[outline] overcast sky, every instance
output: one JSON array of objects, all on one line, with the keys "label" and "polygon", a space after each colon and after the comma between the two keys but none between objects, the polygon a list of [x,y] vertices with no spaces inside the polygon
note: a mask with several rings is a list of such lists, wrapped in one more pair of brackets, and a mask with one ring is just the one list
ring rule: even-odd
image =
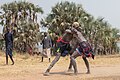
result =
[{"label": "overcast sky", "polygon": [[[104,17],[106,21],[107,21],[113,26],[119,29],[120,29],[120,8],[119,10],[120,6],[120,0],[26,0],[40,6],[44,11],[44,15],[41,16],[45,16],[44,17],[50,12],[52,6],[53,6],[58,2],[63,1],[67,1],[74,2],[78,4],[82,4],[82,5],[85,10],[96,18],[99,17]],[[0,0],[0,5],[2,5],[2,4],[10,2],[15,1],[15,0],[4,0]],[[2,30],[2,28],[0,28],[0,33]],[[41,15],[37,16],[40,17]],[[20,0],[16,0],[16,1],[18,1]]]}]

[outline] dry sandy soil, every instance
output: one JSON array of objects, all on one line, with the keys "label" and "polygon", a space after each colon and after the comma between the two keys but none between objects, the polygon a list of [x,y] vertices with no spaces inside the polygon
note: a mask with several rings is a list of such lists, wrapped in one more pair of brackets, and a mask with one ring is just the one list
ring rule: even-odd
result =
[{"label": "dry sandy soil", "polygon": [[[9,65],[5,65],[5,56],[3,52],[0,52],[0,80],[120,80],[120,55],[100,56],[96,56],[94,61],[90,58],[88,59],[90,63],[91,73],[92,74],[84,74],[86,73],[86,69],[83,61],[80,56],[78,59],[77,57],[78,71],[79,71],[78,75],[73,75],[73,72],[69,73],[66,73],[69,62],[69,57],[61,58],[58,62],[52,69],[50,73],[50,76],[43,76],[43,74],[46,69],[50,63],[49,63],[47,58],[43,60],[45,61],[44,62],[40,63],[41,58],[40,56],[36,56],[22,55],[14,55],[15,65],[10,65],[11,63],[10,59],[9,61]],[[52,57],[52,61],[54,58],[55,57]]]}]

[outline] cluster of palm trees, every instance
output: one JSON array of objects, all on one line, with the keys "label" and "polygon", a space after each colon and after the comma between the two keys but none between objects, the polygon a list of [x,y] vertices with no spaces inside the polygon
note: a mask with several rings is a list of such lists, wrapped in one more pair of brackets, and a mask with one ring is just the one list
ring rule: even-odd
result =
[{"label": "cluster of palm trees", "polygon": [[118,48],[116,44],[116,40],[118,39],[117,34],[118,32],[119,34],[119,30],[115,28],[112,28],[110,24],[106,21],[105,22],[104,18],[100,17],[96,19],[91,15],[86,12],[82,7],[82,5],[78,4],[76,4],[72,2],[71,3],[67,1],[63,2],[61,2],[56,4],[52,9],[51,13],[47,16],[46,21],[51,27],[49,28],[52,32],[59,33],[60,36],[64,31],[65,29],[70,27],[71,26],[73,22],[77,22],[81,25],[82,31],[82,32],[89,42],[93,44],[92,45],[96,53],[101,54],[112,54],[117,51],[117,47]]},{"label": "cluster of palm trees", "polygon": [[[91,15],[89,14],[83,9],[81,4],[76,4],[73,2],[66,1],[64,2],[58,2],[54,7],[53,6],[51,11],[45,19],[46,20],[42,20],[41,23],[43,25],[49,25],[49,31],[53,33],[57,33],[59,36],[63,34],[65,29],[70,27],[71,26],[73,22],[77,22],[81,25],[82,31],[82,32],[88,41],[91,42],[92,45],[96,53],[101,54],[112,54],[117,51],[117,49],[116,40],[118,39],[117,34],[119,31],[118,29],[114,28],[112,28],[110,24],[106,21],[104,21],[104,18],[100,17],[96,19]],[[27,2],[13,2],[11,3],[2,5],[1,8],[2,10],[0,14],[0,20],[1,20],[0,24],[4,26],[4,31],[2,32],[5,32],[6,27],[11,27],[8,25],[12,24],[12,27],[14,31],[15,39],[14,37],[15,43],[15,48],[20,51],[21,51],[21,47],[19,46],[23,45],[22,50],[23,51],[27,49],[23,49],[27,46],[34,46],[34,43],[37,43],[40,39],[39,35],[40,36],[39,26],[37,19],[37,14],[39,13],[43,13],[43,12],[42,8],[31,3]],[[51,37],[54,39],[54,36]]]},{"label": "cluster of palm trees", "polygon": [[6,31],[6,28],[9,27],[11,27],[13,29],[14,37],[14,43],[15,43],[14,45],[16,50],[22,51],[26,51],[26,47],[29,46],[29,47],[33,45],[34,43],[38,42],[39,39],[38,35],[39,37],[39,25],[37,19],[37,14],[39,13],[43,13],[43,12],[42,8],[31,3],[27,2],[23,1],[25,2],[18,1],[20,2],[16,2],[17,1],[7,4],[2,5],[1,8],[2,9],[0,17],[1,22],[0,23],[3,27],[4,25],[3,33],[7,32]]}]

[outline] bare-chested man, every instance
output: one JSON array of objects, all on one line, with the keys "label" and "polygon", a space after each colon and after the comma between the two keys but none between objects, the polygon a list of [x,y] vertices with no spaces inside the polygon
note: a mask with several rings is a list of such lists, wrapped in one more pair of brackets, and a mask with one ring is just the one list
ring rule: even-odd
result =
[{"label": "bare-chested man", "polygon": [[72,30],[71,28],[72,32],[74,32],[73,36],[74,38],[72,39],[74,39],[72,43],[75,44],[73,46],[75,47],[71,49],[74,49],[72,51],[72,55],[70,57],[70,61],[71,59],[68,71],[69,71],[72,69],[72,65],[74,69],[74,73],[77,74],[78,73],[77,68],[76,62],[75,59],[76,58],[79,56],[82,56],[83,59],[87,68],[87,73],[90,73],[89,63],[87,59],[85,58],[88,57],[92,57],[94,59],[93,51],[90,45],[81,33],[81,32],[76,29],[79,27],[79,23],[75,22],[73,24]]},{"label": "bare-chested man", "polygon": [[62,55],[64,57],[65,56],[69,53],[68,50],[69,52],[71,48],[69,43],[72,39],[73,38],[73,34],[72,34],[71,30],[67,29],[65,32],[65,34],[61,37],[63,38],[59,38],[57,41],[57,44],[56,53],[57,51],[55,59],[53,60],[47,69],[44,74],[46,76],[48,76],[51,69],[60,58]]},{"label": "bare-chested man", "polygon": [[[79,57],[77,56],[82,56],[83,59],[86,65],[87,69],[87,73],[90,73],[89,64],[87,59],[85,58],[91,56],[91,54],[86,53],[86,54],[82,52],[79,51],[80,48],[79,48],[81,44],[79,43],[84,43],[85,41],[86,47],[90,46],[89,47],[91,46],[87,43],[87,41],[83,36],[81,33],[82,32],[79,32],[76,28],[79,26],[77,25],[73,25],[74,28],[70,29],[73,31],[71,32],[70,30],[66,30],[66,32],[63,36],[63,37],[58,40],[57,41],[57,47],[56,51],[57,49],[56,57],[55,58],[47,69],[44,74],[45,76],[49,75],[49,73],[51,69],[59,59],[61,55],[62,56],[66,56],[68,53],[68,51],[70,51],[70,55],[71,55],[70,59],[70,63],[68,71],[72,69],[72,65],[74,68],[74,73],[77,74],[78,70],[77,72],[77,68],[75,58]],[[73,42],[72,49],[70,49],[70,42],[69,44],[70,41]],[[76,47],[79,46],[78,48]],[[81,53],[78,53],[79,52]]]}]

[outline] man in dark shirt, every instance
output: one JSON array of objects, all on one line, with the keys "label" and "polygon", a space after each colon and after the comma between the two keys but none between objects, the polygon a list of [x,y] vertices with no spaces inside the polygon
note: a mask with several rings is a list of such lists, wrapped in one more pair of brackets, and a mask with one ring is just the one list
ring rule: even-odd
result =
[{"label": "man in dark shirt", "polygon": [[52,44],[51,39],[48,33],[44,33],[44,37],[42,41],[43,47],[42,59],[41,62],[43,62],[43,57],[45,57],[49,58],[49,61],[50,63],[51,51]]},{"label": "man in dark shirt", "polygon": [[69,44],[69,43],[71,40],[73,36],[72,32],[70,31],[72,30],[67,29],[62,37],[60,37],[57,41],[56,54],[56,56],[47,69],[43,75],[45,76],[49,76],[49,73],[53,66],[57,63],[61,56],[65,57],[69,52],[67,51],[70,51],[70,47],[71,48]]},{"label": "man in dark shirt", "polygon": [[8,66],[8,54],[12,62],[12,65],[14,65],[14,61],[12,57],[13,55],[12,56],[13,44],[13,35],[11,29],[12,28],[7,28],[7,31],[5,35],[5,40],[6,52],[6,63]]}]

